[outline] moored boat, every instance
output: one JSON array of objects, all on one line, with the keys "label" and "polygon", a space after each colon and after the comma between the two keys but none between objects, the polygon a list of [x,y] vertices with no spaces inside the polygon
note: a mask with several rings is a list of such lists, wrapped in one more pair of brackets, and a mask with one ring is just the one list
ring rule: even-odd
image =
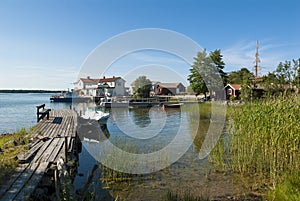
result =
[{"label": "moored boat", "polygon": [[58,95],[54,95],[50,97],[50,101],[53,102],[87,102],[92,100],[92,98],[90,97],[82,97],[75,94],[72,94],[74,93],[67,91],[69,92],[62,92],[62,93]]},{"label": "moored boat", "polygon": [[109,115],[111,114],[100,111],[86,111],[86,113],[80,117],[86,120],[93,120],[97,121],[101,124],[106,124],[108,119],[111,116]]}]

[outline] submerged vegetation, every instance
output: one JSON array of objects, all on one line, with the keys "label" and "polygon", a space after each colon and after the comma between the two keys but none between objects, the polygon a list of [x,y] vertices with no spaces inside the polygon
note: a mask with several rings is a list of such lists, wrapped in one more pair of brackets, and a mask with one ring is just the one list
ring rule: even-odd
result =
[{"label": "submerged vegetation", "polygon": [[185,192],[177,193],[179,192],[175,193],[172,193],[174,192],[169,191],[166,196],[165,200],[163,201],[209,201],[209,198],[204,196],[198,196],[196,197],[192,195],[189,191]]},{"label": "submerged vegetation", "polygon": [[230,171],[239,174],[245,181],[252,177],[252,184],[248,186],[253,190],[264,192],[269,191],[269,200],[300,200],[299,187],[300,152],[299,153],[300,141],[300,127],[299,123],[300,117],[300,97],[294,96],[294,97],[263,100],[234,107],[229,107],[229,119],[230,125],[229,132],[220,140],[211,157],[211,161],[215,164],[216,169],[222,171]]}]

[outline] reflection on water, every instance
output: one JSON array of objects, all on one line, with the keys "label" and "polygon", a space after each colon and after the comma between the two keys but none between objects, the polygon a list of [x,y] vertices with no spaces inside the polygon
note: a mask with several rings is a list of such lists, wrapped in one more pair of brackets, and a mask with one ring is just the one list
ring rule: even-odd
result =
[{"label": "reflection on water", "polygon": [[[118,108],[110,111],[111,117],[108,122],[107,126],[112,138],[111,142],[116,146],[119,146],[119,141],[121,138],[125,142],[135,146],[135,153],[148,153],[160,150],[171,142],[177,134],[180,126],[182,125],[184,130],[189,128],[185,126],[187,120],[186,116],[182,114],[180,110],[167,110],[164,117],[159,110],[146,108],[138,108],[132,109]],[[121,147],[122,148],[130,152],[134,150],[129,150],[125,147]],[[139,126],[143,125],[143,127]]]},{"label": "reflection on water", "polygon": [[[102,172],[101,175],[106,177],[101,179],[106,182],[99,185],[100,190],[104,186],[108,191],[112,197],[118,197],[122,200],[161,200],[168,190],[188,190],[195,191],[196,193],[205,189],[205,175],[210,171],[211,167],[207,159],[203,160],[199,160],[198,156],[198,152],[204,139],[210,124],[209,111],[204,111],[204,115],[199,119],[199,110],[187,106],[180,109],[166,109],[165,112],[166,117],[164,125],[158,134],[148,139],[139,139],[131,136],[138,136],[140,131],[133,129],[132,124],[138,125],[141,128],[148,128],[154,115],[161,115],[160,111],[149,108],[135,108],[131,109],[125,108],[114,108],[105,112],[110,112],[111,116],[107,122],[106,133],[96,124],[86,124],[85,127],[79,128],[80,132],[84,134],[87,139],[82,142],[85,147],[85,151],[89,151],[93,155],[99,153],[99,146],[103,146],[108,140],[116,146],[125,151],[142,154],[146,153],[150,153],[161,150],[171,142],[176,137],[179,129],[188,134],[191,138],[195,138],[193,144],[181,158],[170,166],[162,170],[147,176],[130,176],[130,181],[114,182],[107,182],[107,173]],[[127,127],[127,131],[131,132],[131,135],[127,135],[123,130],[118,127],[121,125]],[[80,157],[80,163],[85,165],[87,158],[82,154]],[[144,130],[144,135],[151,134],[157,130]],[[99,132],[92,131],[97,127]],[[176,147],[173,151],[176,153]]]},{"label": "reflection on water", "polygon": [[99,143],[109,138],[110,136],[108,129],[106,124],[102,124],[100,125],[97,121],[91,120],[87,120],[79,117],[78,120],[77,134],[82,141],[95,141]]},{"label": "reflection on water", "polygon": [[135,124],[141,127],[147,127],[151,122],[149,115],[149,108],[133,108],[130,110],[131,114],[130,116],[129,114],[130,119],[134,121]]}]

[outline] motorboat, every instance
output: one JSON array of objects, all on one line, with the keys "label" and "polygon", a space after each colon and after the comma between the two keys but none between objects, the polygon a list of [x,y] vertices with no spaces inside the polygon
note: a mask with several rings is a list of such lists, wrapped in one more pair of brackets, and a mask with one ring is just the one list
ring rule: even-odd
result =
[{"label": "motorboat", "polygon": [[179,108],[184,104],[182,103],[160,103],[159,106],[164,110],[166,108]]},{"label": "motorboat", "polygon": [[93,120],[97,121],[101,124],[106,124],[108,119],[111,116],[109,115],[111,114],[100,111],[86,111],[84,115],[83,115],[80,117],[86,120]]},{"label": "motorboat", "polygon": [[79,96],[76,94],[75,94],[72,92],[66,91],[68,92],[62,92],[62,93],[58,95],[54,95],[50,97],[50,101],[53,102],[70,102],[68,103],[75,102],[88,102],[93,100],[92,97],[89,97]]}]

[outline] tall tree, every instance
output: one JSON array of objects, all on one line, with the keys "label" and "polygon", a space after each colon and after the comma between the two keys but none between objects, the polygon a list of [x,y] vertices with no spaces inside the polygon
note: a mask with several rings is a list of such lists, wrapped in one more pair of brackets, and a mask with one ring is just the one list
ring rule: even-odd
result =
[{"label": "tall tree", "polygon": [[269,72],[268,74],[263,76],[263,82],[265,87],[266,95],[267,97],[278,96],[282,91],[281,87],[280,89],[279,81],[275,73],[276,72]]},{"label": "tall tree", "polygon": [[149,97],[152,85],[151,81],[145,76],[140,76],[134,81],[133,92],[136,97],[145,98]]},{"label": "tall tree", "polygon": [[254,78],[253,72],[252,74],[247,68],[241,68],[241,69],[237,71],[233,71],[228,74],[228,83],[237,84],[249,84],[250,80]]},{"label": "tall tree", "polygon": [[300,88],[300,58],[296,60],[293,60],[293,80],[292,84],[297,87]]},{"label": "tall tree", "polygon": [[223,60],[223,54],[222,56],[221,51],[222,50],[218,49],[212,52],[210,52],[210,58],[213,62],[217,68],[218,70],[218,72],[221,77],[223,81],[223,84],[226,85],[227,83],[228,76],[227,75],[223,70],[225,66],[225,64]]},{"label": "tall tree", "polygon": [[188,77],[188,81],[190,82],[190,85],[196,95],[196,96],[202,93],[205,95],[205,99],[206,98],[206,94],[208,91],[208,89],[203,78],[200,73],[202,69],[203,69],[205,64],[205,60],[207,60],[207,55],[206,50],[201,51],[203,52],[198,52],[197,57],[194,58],[195,61],[190,69],[190,73]]},{"label": "tall tree", "polygon": [[[206,96],[207,93],[209,88],[212,89],[213,87],[218,85],[218,83],[216,83],[220,80],[216,77],[221,76],[223,82],[223,86],[225,84],[227,80],[227,76],[223,69],[225,65],[225,64],[222,59],[221,51],[220,50],[216,50],[207,55],[206,50],[202,50],[204,51],[198,52],[197,57],[194,58],[194,62],[190,69],[190,73],[188,77],[188,80],[195,94],[198,95],[202,93]],[[217,72],[214,70],[217,69]]]}]

